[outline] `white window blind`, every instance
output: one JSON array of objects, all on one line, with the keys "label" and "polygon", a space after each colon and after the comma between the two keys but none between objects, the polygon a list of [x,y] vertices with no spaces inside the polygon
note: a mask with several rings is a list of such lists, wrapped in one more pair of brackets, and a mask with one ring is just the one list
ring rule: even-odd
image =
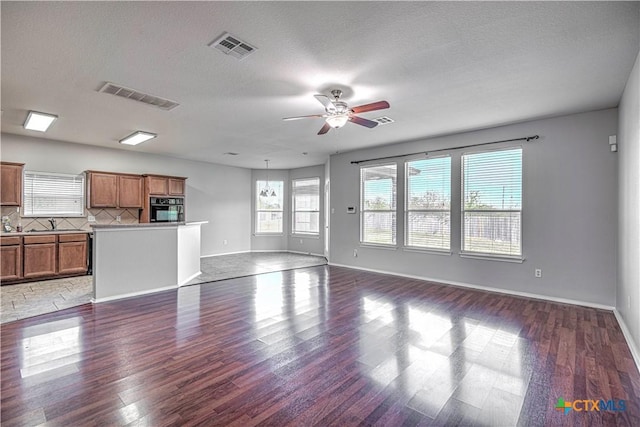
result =
[{"label": "white window blind", "polygon": [[23,215],[30,217],[61,217],[84,216],[84,203],[85,178],[84,174],[75,175],[41,172],[25,171],[23,187]]},{"label": "white window blind", "polygon": [[292,181],[292,203],[293,207],[292,212],[293,219],[292,224],[292,232],[295,234],[306,234],[319,235],[319,229],[320,193],[320,178],[308,178],[306,179],[297,179]]},{"label": "white window blind", "polygon": [[503,255],[513,257],[522,256],[521,241],[522,180],[522,148],[466,154],[462,156],[462,187],[463,200],[462,207],[463,219],[462,250],[468,252]]},{"label": "white window blind", "polygon": [[261,191],[267,187],[267,181],[259,180],[256,183],[256,223],[255,228],[257,234],[283,233],[283,192],[284,186],[283,181],[273,181],[269,180],[268,184],[270,191],[266,192],[267,196],[261,196]]},{"label": "white window blind", "polygon": [[405,162],[406,196],[406,205],[405,242],[406,246],[442,250],[449,250],[451,229],[450,219],[451,195],[451,157],[439,157]]},{"label": "white window blind", "polygon": [[396,164],[383,165],[361,168],[361,243],[386,244],[392,245],[396,243],[396,190],[397,168]]}]

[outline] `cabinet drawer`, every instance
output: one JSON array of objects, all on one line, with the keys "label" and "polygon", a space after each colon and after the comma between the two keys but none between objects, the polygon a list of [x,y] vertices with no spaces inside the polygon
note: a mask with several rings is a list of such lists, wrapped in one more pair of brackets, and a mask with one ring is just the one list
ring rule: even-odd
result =
[{"label": "cabinet drawer", "polygon": [[60,243],[65,242],[83,242],[87,240],[87,234],[85,233],[76,233],[72,234],[62,234],[58,235],[58,240]]},{"label": "cabinet drawer", "polygon": [[1,246],[10,245],[19,245],[21,242],[21,237],[19,236],[13,236],[9,237],[1,237],[0,240],[0,244]]},{"label": "cabinet drawer", "polygon": [[29,236],[24,236],[24,244],[36,244],[51,243],[55,243],[56,241],[56,235],[54,234],[49,234],[45,235]]}]

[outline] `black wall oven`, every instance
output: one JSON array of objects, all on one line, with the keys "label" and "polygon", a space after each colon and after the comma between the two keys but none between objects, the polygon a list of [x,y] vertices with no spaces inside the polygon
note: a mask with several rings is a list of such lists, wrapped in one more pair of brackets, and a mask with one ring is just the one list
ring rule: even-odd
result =
[{"label": "black wall oven", "polygon": [[150,197],[150,222],[154,223],[157,222],[184,222],[184,198],[168,198]]}]

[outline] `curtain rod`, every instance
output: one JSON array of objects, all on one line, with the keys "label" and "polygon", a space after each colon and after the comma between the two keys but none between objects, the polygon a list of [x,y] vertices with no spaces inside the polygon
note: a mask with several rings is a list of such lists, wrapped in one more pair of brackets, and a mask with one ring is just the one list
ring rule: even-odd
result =
[{"label": "curtain rod", "polygon": [[506,142],[521,141],[529,142],[530,141],[539,139],[539,135],[530,136],[512,139],[503,140],[488,142],[473,144],[462,146],[452,147],[419,152],[390,156],[353,161],[349,162],[352,164],[358,164],[371,161],[384,160],[415,155],[422,154],[429,155],[427,154],[443,151],[447,151],[466,148],[474,147]]}]

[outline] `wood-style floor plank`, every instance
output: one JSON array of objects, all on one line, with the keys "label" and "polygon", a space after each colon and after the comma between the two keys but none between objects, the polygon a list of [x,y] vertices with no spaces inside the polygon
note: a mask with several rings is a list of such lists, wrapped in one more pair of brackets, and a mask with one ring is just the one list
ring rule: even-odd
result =
[{"label": "wood-style floor plank", "polygon": [[[121,425],[126,426],[310,426],[389,425],[424,426],[467,425],[483,426],[504,425],[533,426],[558,425],[640,425],[640,375],[614,315],[607,311],[447,286],[429,282],[335,267],[319,266],[197,285],[137,298],[78,307],[1,325],[0,384],[0,420],[3,426]],[[625,401],[626,411],[562,412],[554,408],[559,397],[569,401],[581,399]]]}]

